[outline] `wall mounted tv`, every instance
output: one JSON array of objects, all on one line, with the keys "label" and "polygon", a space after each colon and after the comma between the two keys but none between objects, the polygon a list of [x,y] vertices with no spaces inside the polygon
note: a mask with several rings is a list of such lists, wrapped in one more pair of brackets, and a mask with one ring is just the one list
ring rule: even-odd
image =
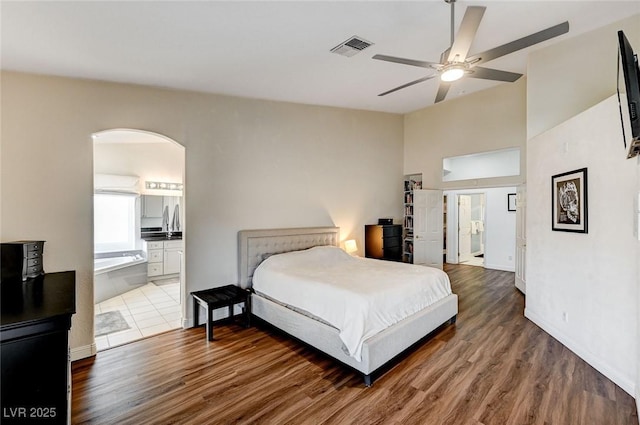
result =
[{"label": "wall mounted tv", "polygon": [[[619,65],[623,75],[624,81],[624,89],[620,84],[620,74],[618,77],[618,97],[620,101],[620,93],[624,90],[626,94],[626,102],[620,103],[624,142],[626,148],[628,148],[627,158],[632,158],[640,154],[640,118],[639,114],[640,102],[640,68],[638,62],[638,57],[633,50],[623,31],[618,31],[619,53]],[[625,130],[627,119],[629,122],[631,130],[631,134],[627,137]]]}]

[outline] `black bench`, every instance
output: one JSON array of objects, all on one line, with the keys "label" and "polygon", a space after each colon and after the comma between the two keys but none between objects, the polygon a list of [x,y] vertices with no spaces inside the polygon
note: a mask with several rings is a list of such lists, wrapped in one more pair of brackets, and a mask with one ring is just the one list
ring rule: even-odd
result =
[{"label": "black bench", "polygon": [[235,285],[227,285],[225,286],[204,290],[191,292],[193,298],[194,316],[194,327],[200,326],[199,321],[199,306],[205,307],[207,313],[206,328],[209,341],[213,341],[213,310],[224,307],[229,307],[229,318],[234,319],[233,308],[235,304],[244,303],[243,311],[245,326],[250,327],[250,292]]}]

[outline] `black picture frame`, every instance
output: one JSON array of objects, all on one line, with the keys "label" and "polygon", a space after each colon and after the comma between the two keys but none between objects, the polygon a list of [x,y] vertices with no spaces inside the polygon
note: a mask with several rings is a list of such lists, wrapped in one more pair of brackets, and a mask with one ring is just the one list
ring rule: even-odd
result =
[{"label": "black picture frame", "polygon": [[507,196],[507,201],[508,199],[507,206],[507,211],[511,212],[515,212],[516,210],[516,193],[509,193]]},{"label": "black picture frame", "polygon": [[587,168],[579,169],[552,176],[552,230],[557,231],[583,233],[588,233],[588,191]]}]

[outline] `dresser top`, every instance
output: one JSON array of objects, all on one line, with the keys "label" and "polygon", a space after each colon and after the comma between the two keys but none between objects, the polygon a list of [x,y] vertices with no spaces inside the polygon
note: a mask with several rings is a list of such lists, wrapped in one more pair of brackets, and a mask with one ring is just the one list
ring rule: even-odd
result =
[{"label": "dresser top", "polygon": [[75,270],[66,272],[48,273],[26,281],[16,280],[4,281],[0,284],[1,294],[0,325],[2,332],[10,328],[53,318],[57,316],[70,315],[75,313]]}]

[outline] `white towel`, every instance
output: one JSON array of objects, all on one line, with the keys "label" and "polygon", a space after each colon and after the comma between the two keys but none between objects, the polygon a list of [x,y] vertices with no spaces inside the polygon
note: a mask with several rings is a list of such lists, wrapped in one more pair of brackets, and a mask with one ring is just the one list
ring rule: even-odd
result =
[{"label": "white towel", "polygon": [[484,232],[484,222],[482,221],[478,221],[477,224],[478,232]]},{"label": "white towel", "polygon": [[180,225],[179,210],[179,206],[177,203],[174,208],[172,223],[171,227],[173,232],[177,232],[180,231]]},{"label": "white towel", "polygon": [[169,213],[168,206],[165,206],[164,208],[162,220],[162,231],[169,231]]},{"label": "white towel", "polygon": [[471,234],[477,234],[478,232],[478,221],[473,220],[470,222],[471,226]]}]

